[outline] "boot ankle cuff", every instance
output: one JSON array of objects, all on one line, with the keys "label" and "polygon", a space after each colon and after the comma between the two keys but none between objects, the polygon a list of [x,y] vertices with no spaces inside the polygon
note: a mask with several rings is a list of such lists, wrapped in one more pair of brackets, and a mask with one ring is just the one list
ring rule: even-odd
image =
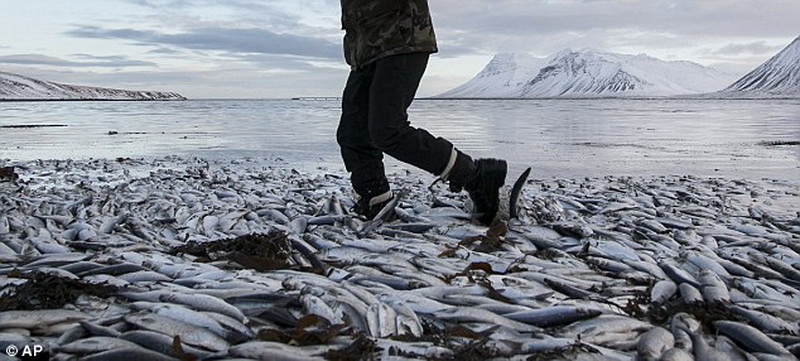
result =
[{"label": "boot ankle cuff", "polygon": [[370,207],[375,205],[389,200],[393,197],[393,193],[391,191],[387,191],[383,193],[372,197],[369,201],[369,205]]},{"label": "boot ankle cuff", "polygon": [[477,175],[477,169],[475,163],[471,157],[459,151],[456,151],[457,155],[454,166],[447,176],[447,180],[451,187],[451,189],[457,189],[467,186]]}]

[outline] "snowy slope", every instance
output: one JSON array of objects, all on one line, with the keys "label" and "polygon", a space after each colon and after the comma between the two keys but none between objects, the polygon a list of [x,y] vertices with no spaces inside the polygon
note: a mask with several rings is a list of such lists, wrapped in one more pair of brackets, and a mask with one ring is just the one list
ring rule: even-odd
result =
[{"label": "snowy slope", "polygon": [[142,91],[134,91],[94,87],[69,85],[39,80],[24,76],[0,71],[0,100],[186,100],[181,94],[170,92]]},{"label": "snowy slope", "polygon": [[524,53],[500,53],[495,56],[476,77],[464,84],[438,96],[449,98],[466,97],[473,97],[472,95],[479,94],[483,97],[505,98],[519,96],[519,92],[523,85],[537,74],[545,60],[536,58]]},{"label": "snowy slope", "polygon": [[438,97],[490,98],[495,97],[528,98],[555,97],[614,97],[637,96],[664,96],[702,93],[720,90],[734,80],[735,76],[690,62],[682,61],[664,61],[644,55],[630,55],[607,53],[586,50],[580,51],[564,50],[546,59],[536,61],[524,54],[500,54],[477,76],[465,84],[443,94]]},{"label": "snowy slope", "polygon": [[719,94],[725,96],[750,96],[757,97],[761,96],[770,97],[780,96],[796,97],[800,96],[800,36],[789,45],[770,59],[723,90]]}]

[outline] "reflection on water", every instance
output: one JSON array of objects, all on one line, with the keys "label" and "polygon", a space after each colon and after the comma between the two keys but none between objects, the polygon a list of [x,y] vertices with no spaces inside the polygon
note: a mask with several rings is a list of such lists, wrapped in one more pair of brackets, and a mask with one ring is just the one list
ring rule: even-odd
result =
[{"label": "reflection on water", "polygon": [[[458,148],[478,157],[499,157],[509,159],[514,173],[532,165],[536,177],[569,176],[687,174],[762,178],[800,179],[800,100],[733,101],[713,100],[417,100],[410,110],[410,122],[452,141]],[[0,103],[0,157],[15,160],[50,158],[148,157],[173,154],[212,157],[281,157],[293,165],[342,169],[334,136],[339,117],[339,101],[241,100],[197,100],[184,102],[58,102]],[[68,127],[10,128],[14,125],[49,125],[62,123]],[[390,169],[404,166],[388,159]]]}]

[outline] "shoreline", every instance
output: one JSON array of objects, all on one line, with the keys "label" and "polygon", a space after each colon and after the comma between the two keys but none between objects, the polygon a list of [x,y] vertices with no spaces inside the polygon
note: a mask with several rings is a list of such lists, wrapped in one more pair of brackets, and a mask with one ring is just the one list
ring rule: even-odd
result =
[{"label": "shoreline", "polygon": [[[42,342],[55,356],[98,355],[115,347],[133,352],[155,352],[152,345],[99,346],[79,353],[77,343],[97,338],[101,329],[120,340],[140,329],[175,337],[170,328],[154,326],[146,321],[177,322],[197,338],[181,337],[185,349],[199,356],[259,358],[282,357],[334,359],[337,351],[366,357],[521,357],[555,355],[569,359],[600,353],[611,360],[643,357],[644,334],[666,331],[674,338],[684,337],[676,323],[718,345],[734,340],[729,349],[753,352],[737,340],[734,328],[745,324],[774,343],[769,352],[784,357],[800,348],[788,335],[800,333],[800,325],[786,317],[800,315],[800,187],[797,182],[680,176],[530,179],[523,190],[519,218],[492,228],[471,224],[464,194],[451,194],[442,186],[429,190],[427,180],[401,171],[388,177],[394,190],[406,192],[398,206],[398,219],[372,224],[346,214],[352,202],[346,174],[320,169],[306,173],[274,159],[215,160],[192,157],[169,156],[147,159],[44,160],[0,163],[16,167],[17,182],[0,181],[0,282],[4,287],[0,303],[24,285],[35,285],[47,277],[117,288],[85,293],[59,307],[54,316],[39,310],[0,311],[0,342],[9,331],[23,343]],[[287,256],[279,266],[266,267],[266,259],[243,258],[232,250],[212,252],[202,256],[176,251],[180,246],[222,244],[253,235],[285,235]],[[214,315],[207,325],[213,335],[196,331],[201,317],[182,309]],[[208,301],[200,305],[185,298],[186,294]],[[785,321],[754,322],[763,315]],[[676,347],[674,343],[662,345],[661,352]],[[209,302],[223,302],[214,312]],[[693,287],[700,299],[689,297]]]},{"label": "shoreline", "polygon": [[[769,167],[758,170],[746,169],[692,169],[682,172],[679,167],[673,167],[660,172],[654,170],[655,163],[649,165],[636,174],[631,171],[609,170],[608,174],[600,171],[601,167],[580,165],[574,167],[558,166],[559,162],[549,160],[533,165],[526,163],[511,163],[509,177],[514,177],[528,166],[533,168],[532,176],[539,181],[571,180],[575,181],[608,177],[650,179],[665,177],[693,177],[705,179],[740,180],[750,182],[776,182],[800,185],[800,181],[796,181],[791,177],[796,171],[773,167]],[[192,155],[187,152],[168,154],[139,155],[130,157],[124,156],[100,157],[89,156],[83,157],[58,158],[46,157],[34,159],[24,159],[0,158],[0,166],[24,165],[36,162],[57,162],[74,163],[111,162],[122,160],[129,160],[144,164],[172,159],[181,159],[186,160],[199,159],[205,162],[220,164],[241,162],[250,163],[256,166],[293,169],[307,173],[330,173],[342,177],[349,177],[338,156],[320,157],[315,161],[304,156],[289,152],[281,154],[263,151],[236,157],[226,154],[212,154]],[[394,159],[387,157],[384,161],[388,176],[413,176],[430,183],[436,180],[435,176]],[[758,146],[770,148],[793,147],[798,145],[797,141],[791,140],[761,141]],[[20,129],[32,127],[41,128],[59,128],[68,126],[61,124],[36,124],[20,126]],[[570,171],[562,170],[575,168]]]}]

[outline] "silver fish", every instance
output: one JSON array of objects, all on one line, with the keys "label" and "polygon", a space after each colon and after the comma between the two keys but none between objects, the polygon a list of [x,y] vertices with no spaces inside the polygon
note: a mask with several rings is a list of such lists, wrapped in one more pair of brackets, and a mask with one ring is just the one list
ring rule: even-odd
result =
[{"label": "silver fish", "polygon": [[720,361],[730,360],[728,356],[722,352],[711,347],[708,344],[698,330],[691,330],[681,324],[677,327],[689,335],[692,341],[692,347],[695,358],[699,360]]},{"label": "silver fish", "polygon": [[472,307],[454,307],[442,310],[432,313],[437,317],[444,320],[456,322],[478,322],[504,326],[520,332],[536,332],[542,330],[538,327],[534,326],[507,318],[488,311]]},{"label": "silver fish", "polygon": [[371,337],[382,338],[398,334],[397,329],[398,323],[396,311],[391,307],[381,302],[380,302],[370,304],[367,310],[366,319]]},{"label": "silver fish", "polygon": [[328,321],[332,325],[343,324],[342,314],[338,314],[324,301],[318,297],[311,294],[305,294],[300,297],[300,301],[306,314],[314,314]]},{"label": "silver fish", "polygon": [[689,351],[679,348],[673,348],[668,350],[661,354],[659,361],[695,361],[694,357]]},{"label": "silver fish", "polygon": [[175,337],[169,336],[158,332],[146,330],[134,330],[122,333],[119,338],[123,340],[126,340],[163,355],[174,357],[184,357],[188,355],[203,358],[211,356],[213,353],[181,342],[180,345],[182,353],[177,352],[174,346],[177,343]]},{"label": "silver fish", "polygon": [[670,280],[661,280],[654,285],[650,293],[653,304],[659,305],[665,302],[669,299],[676,293],[678,288],[676,284]]},{"label": "silver fish", "polygon": [[10,329],[17,328],[30,329],[68,322],[79,321],[89,319],[90,315],[77,311],[56,309],[50,310],[11,311],[0,312],[0,329]]},{"label": "silver fish", "polygon": [[96,361],[112,361],[125,359],[140,360],[163,361],[177,361],[178,359],[161,354],[141,347],[132,347],[128,348],[123,348],[110,350],[81,357],[81,360]]},{"label": "silver fish", "polygon": [[158,296],[160,301],[167,302],[180,303],[191,307],[199,311],[207,311],[220,313],[231,317],[241,322],[245,322],[246,318],[244,314],[239,309],[216,297],[197,293],[193,294],[170,293]]},{"label": "silver fish", "polygon": [[689,305],[698,305],[703,303],[704,299],[702,293],[698,289],[691,285],[687,283],[681,283],[679,286],[679,292],[682,298],[683,302]]},{"label": "silver fish", "polygon": [[770,338],[760,331],[753,327],[748,325],[736,322],[723,320],[714,322],[714,326],[720,334],[727,336],[735,341],[747,350],[753,352],[761,352],[776,355],[790,355],[790,353],[780,344]]},{"label": "silver fish", "polygon": [[258,360],[305,361],[324,360],[321,356],[317,356],[298,347],[288,345],[283,343],[260,341],[253,341],[233,346],[227,351],[227,355],[231,356]]},{"label": "silver fish", "polygon": [[127,348],[135,348],[140,346],[132,342],[117,338],[109,337],[91,337],[81,339],[59,346],[58,351],[62,352],[82,354],[91,354],[114,349]]},{"label": "silver fish", "polygon": [[566,325],[574,322],[599,316],[602,312],[598,310],[571,306],[554,306],[545,308],[532,310],[522,311],[506,314],[504,316],[512,320],[523,322],[530,325],[541,327],[549,327]]},{"label": "silver fish", "polygon": [[702,294],[705,301],[711,304],[720,303],[730,303],[730,294],[726,284],[712,270],[704,269],[700,271],[699,280],[701,284],[700,291]]},{"label": "silver fish", "polygon": [[664,352],[674,347],[675,341],[673,334],[667,330],[661,327],[653,327],[652,329],[642,334],[637,343],[637,359],[643,361],[651,361],[658,360]]},{"label": "silver fish", "polygon": [[191,345],[198,346],[214,351],[220,351],[228,349],[230,345],[227,341],[206,329],[167,317],[149,313],[134,313],[125,315],[125,321],[144,329],[159,332],[172,337],[179,336],[183,342]]},{"label": "silver fish", "polygon": [[131,304],[136,310],[147,310],[153,313],[203,328],[207,329],[219,336],[228,340],[228,332],[214,319],[204,314],[187,308],[177,304],[167,303],[155,303],[138,301]]}]

